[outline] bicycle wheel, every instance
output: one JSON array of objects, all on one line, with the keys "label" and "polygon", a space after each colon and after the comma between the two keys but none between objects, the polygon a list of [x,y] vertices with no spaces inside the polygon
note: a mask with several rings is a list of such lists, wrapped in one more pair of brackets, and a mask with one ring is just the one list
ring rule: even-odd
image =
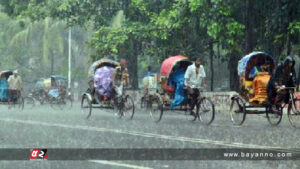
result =
[{"label": "bicycle wheel", "polygon": [[125,117],[127,119],[131,119],[129,120],[133,119],[133,118],[135,111],[135,107],[134,102],[131,96],[130,95],[126,95],[124,99],[123,100],[123,105],[121,111],[122,111],[121,115]]},{"label": "bicycle wheel", "polygon": [[269,105],[266,109],[266,115],[269,122],[272,126],[276,126],[281,122],[283,113],[283,108],[282,106],[274,111],[272,107],[270,106]]},{"label": "bicycle wheel", "polygon": [[296,98],[298,99],[294,99],[289,103],[288,110],[288,115],[289,121],[292,126],[296,128],[300,128],[300,99]]},{"label": "bicycle wheel", "polygon": [[197,105],[197,115],[200,121],[205,124],[208,125],[210,125],[213,121],[215,117],[215,107],[213,103],[210,98],[204,97],[200,99],[198,104]]},{"label": "bicycle wheel", "polygon": [[81,112],[85,115],[86,115],[87,120],[91,115],[92,111],[92,106],[91,102],[92,100],[88,97],[89,96],[85,94],[82,96],[81,105]]},{"label": "bicycle wheel", "polygon": [[146,110],[147,112],[150,116],[153,121],[158,122],[161,120],[163,113],[163,106],[160,100],[159,96],[153,96],[153,98],[151,98],[151,97],[147,99],[146,104]]},{"label": "bicycle wheel", "polygon": [[234,96],[234,98],[233,96],[231,100],[230,111],[231,121],[232,121],[234,125],[242,125],[244,122],[246,117],[245,102],[238,96]]},{"label": "bicycle wheel", "polygon": [[34,107],[35,107],[35,100],[31,97],[25,97],[24,99],[24,103],[26,106],[27,107],[30,109]]}]

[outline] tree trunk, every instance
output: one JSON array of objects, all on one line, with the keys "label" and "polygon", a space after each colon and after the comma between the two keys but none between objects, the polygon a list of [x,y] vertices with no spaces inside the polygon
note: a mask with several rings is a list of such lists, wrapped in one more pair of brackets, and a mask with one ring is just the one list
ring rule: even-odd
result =
[{"label": "tree trunk", "polygon": [[282,52],[284,48],[284,42],[277,42],[279,43],[275,44],[275,49],[274,56],[277,64],[278,63],[280,62]]},{"label": "tree trunk", "polygon": [[228,68],[230,72],[230,89],[236,91],[238,90],[239,86],[239,79],[237,70],[238,60],[237,54],[234,53],[229,55],[230,58],[228,64]]},{"label": "tree trunk", "polygon": [[213,43],[212,41],[209,45],[210,53],[210,64],[211,78],[211,86],[210,84],[211,91],[214,91],[214,68],[213,64],[214,58],[213,59],[214,54],[213,47]]},{"label": "tree trunk", "polygon": [[[288,24],[294,21],[296,13],[297,13],[297,2],[293,0],[289,2],[288,7],[287,14]],[[292,47],[292,38],[293,38],[291,34],[286,30],[285,29],[287,36],[287,55],[291,55]]]},{"label": "tree trunk", "polygon": [[[298,71],[298,76],[296,84],[297,84],[297,91],[299,91],[300,79],[300,65]],[[299,57],[300,59],[300,51],[298,55]]]},{"label": "tree trunk", "polygon": [[287,56],[291,55],[292,46],[291,41],[291,35],[286,35],[288,36],[287,39]]},{"label": "tree trunk", "polygon": [[135,42],[134,45],[134,49],[135,51],[133,56],[130,57],[132,57],[131,62],[132,60],[132,75],[133,73],[132,82],[132,87],[133,89],[137,89],[139,88],[138,83],[138,56],[137,58],[139,49],[137,42]]},{"label": "tree trunk", "polygon": [[251,52],[252,52],[254,47],[253,46],[253,14],[254,16],[253,9],[253,0],[246,0],[246,30],[245,28],[246,34],[246,52],[247,54]]},{"label": "tree trunk", "polygon": [[130,83],[132,88],[134,89],[138,89],[138,71],[137,73],[138,65],[137,59],[139,49],[138,42],[131,37],[131,39],[129,43],[130,49],[127,54],[128,61],[127,64],[128,69],[130,76]]},{"label": "tree trunk", "polygon": [[54,75],[54,55],[53,51],[50,52],[51,58],[51,66],[50,71],[51,75]]},{"label": "tree trunk", "polygon": [[[285,9],[283,12],[282,8],[283,4],[282,0],[278,0],[276,1],[277,9],[276,9],[279,14],[278,18],[279,16],[278,22],[277,24],[279,25],[276,31],[279,31],[275,33],[277,34],[282,34],[286,35],[286,30],[283,19],[284,20],[285,20],[284,15]],[[276,48],[274,49],[275,53],[275,59],[277,63],[280,61],[282,54],[283,51],[285,46],[285,39],[281,39],[276,43],[272,45]]]},{"label": "tree trunk", "polygon": [[297,91],[299,91],[300,79],[300,65],[298,71],[298,76],[296,84],[297,86]]}]

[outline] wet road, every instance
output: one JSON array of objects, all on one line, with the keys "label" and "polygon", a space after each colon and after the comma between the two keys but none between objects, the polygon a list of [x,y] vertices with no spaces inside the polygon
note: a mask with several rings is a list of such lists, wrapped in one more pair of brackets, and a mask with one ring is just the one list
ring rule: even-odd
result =
[{"label": "wet road", "polygon": [[[95,110],[90,118],[86,120],[85,115],[80,110],[79,103],[75,103],[71,109],[55,110],[49,106],[45,105],[32,108],[26,108],[22,111],[15,109],[8,110],[6,106],[0,105],[0,116],[1,148],[34,148],[38,147],[47,148],[264,148],[268,149],[277,148],[300,148],[300,143],[299,139],[300,131],[291,127],[286,116],[283,117],[283,121],[279,126],[275,127],[270,126],[264,115],[251,115],[247,116],[246,121],[241,127],[233,126],[228,115],[226,106],[218,109],[215,120],[210,126],[205,126],[198,122],[189,122],[183,112],[166,112],[163,117],[160,123],[154,123],[144,111],[137,109],[133,120],[118,119],[112,110]],[[294,161],[162,161],[102,161],[98,160],[90,161],[0,161],[0,168],[100,168],[175,168],[257,168],[300,168],[300,162]]]}]

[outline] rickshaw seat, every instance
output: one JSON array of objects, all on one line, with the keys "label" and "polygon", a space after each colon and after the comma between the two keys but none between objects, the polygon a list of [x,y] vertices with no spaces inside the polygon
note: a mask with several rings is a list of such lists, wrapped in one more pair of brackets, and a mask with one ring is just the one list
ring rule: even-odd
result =
[{"label": "rickshaw seat", "polygon": [[174,93],[175,92],[174,88],[167,84],[168,83],[166,79],[165,79],[161,81],[161,88],[162,88],[164,92],[170,93]]}]

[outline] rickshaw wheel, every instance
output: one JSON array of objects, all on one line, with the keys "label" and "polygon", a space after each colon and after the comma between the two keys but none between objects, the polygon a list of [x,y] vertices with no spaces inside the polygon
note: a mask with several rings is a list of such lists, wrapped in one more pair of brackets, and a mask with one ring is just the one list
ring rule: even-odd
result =
[{"label": "rickshaw wheel", "polygon": [[283,107],[280,107],[278,111],[280,112],[275,112],[271,109],[273,108],[268,106],[266,109],[266,115],[269,122],[272,126],[276,126],[281,123],[283,112]]},{"label": "rickshaw wheel", "polygon": [[130,95],[126,95],[125,99],[123,100],[124,102],[124,106],[122,110],[123,111],[122,116],[126,116],[124,117],[129,120],[133,119],[133,118],[135,111],[135,107],[134,102],[131,96]]},{"label": "rickshaw wheel", "polygon": [[58,100],[61,98],[50,98],[51,100],[50,99],[50,104],[51,108],[53,108],[55,110],[62,110],[64,107],[65,106],[61,104],[63,104],[62,101]]},{"label": "rickshaw wheel", "polygon": [[161,100],[159,96],[153,96],[147,99],[146,100],[146,110],[149,115],[150,115],[151,119],[155,122],[159,122],[161,120],[163,113],[163,106]]},{"label": "rickshaw wheel", "polygon": [[210,125],[213,121],[215,117],[215,107],[213,103],[210,98],[204,97],[200,99],[197,105],[197,116],[200,121],[201,122],[207,125]]},{"label": "rickshaw wheel", "polygon": [[234,125],[242,125],[244,123],[246,116],[245,103],[242,98],[239,97],[239,96],[236,96],[232,97],[231,101],[230,110],[231,121],[232,121]]},{"label": "rickshaw wheel", "polygon": [[293,127],[298,128],[300,128],[300,99],[294,99],[289,103],[288,108],[288,115],[289,121]]},{"label": "rickshaw wheel", "polygon": [[88,96],[88,94],[84,94],[82,97],[81,104],[81,112],[85,114],[83,115],[88,115],[86,116],[87,120],[91,115],[92,111],[92,106],[91,101],[92,101]]}]

